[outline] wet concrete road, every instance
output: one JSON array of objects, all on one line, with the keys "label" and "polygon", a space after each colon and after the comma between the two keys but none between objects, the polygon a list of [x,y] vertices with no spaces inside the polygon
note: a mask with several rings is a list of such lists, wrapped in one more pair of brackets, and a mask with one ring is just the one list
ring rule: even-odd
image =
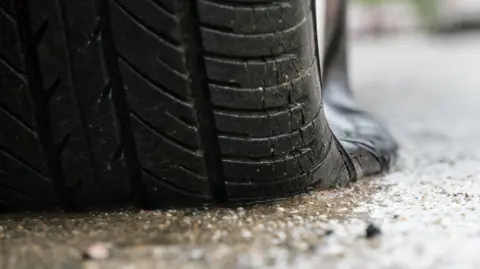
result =
[{"label": "wet concrete road", "polygon": [[[239,208],[174,210],[159,212],[130,212],[84,215],[0,216],[0,268],[116,268],[321,268],[452,268],[480,268],[480,104],[480,34],[444,38],[419,36],[409,36],[357,42],[352,54],[353,82],[363,104],[389,126],[402,146],[400,163],[395,171],[383,177],[364,180],[344,189],[321,192],[314,192],[276,203]],[[368,239],[364,238],[368,223],[373,223],[381,229],[382,235]],[[97,259],[85,259],[85,251]],[[102,244],[92,246],[96,241]]]}]

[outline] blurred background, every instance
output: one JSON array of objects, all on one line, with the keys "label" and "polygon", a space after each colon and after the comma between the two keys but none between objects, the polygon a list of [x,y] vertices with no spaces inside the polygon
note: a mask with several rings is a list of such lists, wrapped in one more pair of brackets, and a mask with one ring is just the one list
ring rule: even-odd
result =
[{"label": "blurred background", "polygon": [[[452,167],[469,162],[480,163],[480,127],[478,123],[480,92],[480,0],[350,0],[348,19],[349,33],[349,66],[352,87],[359,102],[385,124],[399,142],[404,161],[411,162],[407,167],[412,169],[412,179],[418,178],[418,174],[427,173],[431,168],[448,162]],[[446,167],[444,171],[455,174],[455,169]],[[439,173],[433,173],[432,177],[439,178]],[[464,183],[458,182],[460,187]]]},{"label": "blurred background", "polygon": [[357,37],[370,36],[374,36],[404,32],[425,31],[431,33],[453,33],[470,30],[480,31],[480,0],[352,0],[350,7],[350,16],[349,25],[353,36]]}]

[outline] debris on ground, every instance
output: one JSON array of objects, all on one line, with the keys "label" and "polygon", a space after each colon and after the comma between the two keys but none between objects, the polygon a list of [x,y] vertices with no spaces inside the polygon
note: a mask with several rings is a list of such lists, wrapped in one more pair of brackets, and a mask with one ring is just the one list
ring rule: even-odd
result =
[{"label": "debris on ground", "polygon": [[370,239],[381,235],[382,233],[380,228],[373,224],[369,224],[366,229],[365,237],[368,239]]},{"label": "debris on ground", "polygon": [[83,255],[84,259],[101,260],[107,259],[109,257],[110,253],[110,245],[100,242],[98,242],[91,245],[84,251]]},{"label": "debris on ground", "polygon": [[327,231],[326,229],[324,235],[327,236],[329,236],[333,234],[335,232],[332,230],[328,229]]}]

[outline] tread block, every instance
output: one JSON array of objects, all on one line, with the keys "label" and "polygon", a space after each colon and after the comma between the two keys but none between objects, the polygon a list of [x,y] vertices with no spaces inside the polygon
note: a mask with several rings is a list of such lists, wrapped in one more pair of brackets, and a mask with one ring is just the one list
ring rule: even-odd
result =
[{"label": "tread block", "polygon": [[300,102],[314,94],[310,89],[315,88],[317,71],[316,65],[313,65],[304,71],[297,77],[290,81],[285,82],[281,84],[268,87],[244,88],[210,83],[209,86],[212,102],[216,107],[237,109],[242,110],[262,110],[272,108],[279,108],[287,106],[292,103]]},{"label": "tread block", "polygon": [[208,184],[204,176],[205,172],[205,167],[202,152],[193,150],[165,135],[147,125],[144,120],[135,115],[131,115],[132,127],[134,131],[136,144],[138,151],[138,157],[141,165],[159,176],[168,180],[175,180],[175,184],[188,188],[196,189],[205,193],[208,188]]},{"label": "tread block", "polygon": [[325,121],[320,117],[316,117],[312,122],[290,133],[269,137],[255,138],[227,135],[219,135],[219,145],[222,152],[226,157],[240,157],[259,158],[267,156],[270,157],[276,157],[283,156],[289,153],[308,146],[320,136],[327,129],[315,127],[318,126],[324,126]]},{"label": "tread block", "polygon": [[19,74],[15,71],[8,67],[6,63],[0,60],[0,109],[4,110],[9,111],[9,114],[16,115],[24,124],[30,128],[33,128],[32,110],[28,99],[27,86],[22,74]]},{"label": "tread block", "polygon": [[212,199],[207,195],[201,193],[193,192],[171,184],[171,183],[166,182],[166,180],[145,171],[143,171],[142,175],[142,179],[147,187],[147,195],[150,205],[155,208],[162,208],[170,206],[175,205],[180,201],[184,201],[187,206],[189,204],[194,205],[211,203]]},{"label": "tread block", "polygon": [[139,21],[143,22],[144,27],[151,29],[159,35],[161,35],[163,39],[167,39],[171,43],[178,44],[183,41],[182,35],[178,26],[179,18],[180,16],[166,6],[157,1],[151,0],[116,0],[118,4],[122,6],[126,10],[128,10],[131,14],[135,14]]},{"label": "tread block", "polygon": [[0,44],[0,57],[1,61],[5,64],[5,62],[10,64],[13,70],[19,70],[23,69],[23,65],[21,57],[20,50],[18,44],[20,44],[19,35],[17,31],[15,18],[11,15],[7,13],[5,9],[0,8],[0,22],[2,37]]},{"label": "tread block", "polygon": [[[5,186],[14,191],[33,200],[37,200],[54,204],[57,202],[56,194],[49,179],[29,165],[4,151],[0,150],[0,162],[3,164],[0,173],[0,186]],[[31,183],[35,181],[35,185]]]},{"label": "tread block", "polygon": [[120,62],[120,69],[123,76],[126,89],[126,97],[130,107],[133,111],[142,117],[146,121],[157,129],[162,130],[168,135],[175,138],[191,147],[198,148],[200,144],[200,140],[197,127],[193,125],[196,120],[192,104],[178,99],[162,90],[157,86],[144,79],[137,73],[122,62]]},{"label": "tread block", "polygon": [[305,44],[304,37],[309,35],[313,25],[311,13],[295,25],[287,29],[270,33],[256,34],[239,34],[206,27],[202,27],[202,35],[203,45],[206,52],[213,53],[230,57],[273,57],[287,53],[304,45]]},{"label": "tread block", "polygon": [[42,148],[40,147],[36,133],[18,119],[9,114],[4,110],[0,109],[0,120],[2,127],[2,132],[0,132],[0,150],[2,151],[15,152],[15,155],[19,156],[35,170],[44,172],[47,170],[43,154]]},{"label": "tread block", "polygon": [[217,27],[225,31],[246,34],[263,34],[282,31],[293,26],[305,17],[309,9],[308,5],[311,2],[303,0],[286,2],[278,1],[268,4],[259,3],[257,6],[245,5],[239,5],[235,3],[228,3],[228,1],[218,1],[200,0],[198,3],[198,12],[201,23],[205,24],[213,28]]},{"label": "tread block", "polygon": [[232,59],[206,55],[205,59],[206,69],[208,79],[214,84],[244,88],[256,88],[261,87],[265,88],[291,82],[291,80],[297,78],[302,70],[306,69],[314,64],[315,60],[310,57],[298,55],[299,52],[294,52],[274,58],[267,58],[264,60]]},{"label": "tread block", "polygon": [[[156,84],[161,85],[172,93],[186,100],[190,95],[187,77],[184,73],[185,72],[184,53],[181,48],[172,44],[147,28],[127,11],[117,4],[112,0],[110,4],[112,20],[115,43],[122,60],[127,63],[145,78],[151,80]],[[141,49],[137,44],[142,44]]]},{"label": "tread block", "polygon": [[308,102],[297,104],[290,108],[283,109],[279,111],[273,111],[247,112],[241,111],[237,112],[216,110],[214,113],[217,124],[217,128],[221,134],[236,134],[241,136],[253,138],[258,137],[262,137],[275,136],[290,133],[297,129],[302,127],[311,122],[318,114],[321,108],[321,104],[317,103],[310,104]]}]

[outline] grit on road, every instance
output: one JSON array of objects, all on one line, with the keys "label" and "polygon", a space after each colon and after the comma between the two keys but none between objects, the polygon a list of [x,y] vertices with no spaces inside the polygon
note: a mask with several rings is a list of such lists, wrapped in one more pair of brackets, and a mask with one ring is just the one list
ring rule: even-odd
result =
[{"label": "grit on road", "polygon": [[[365,107],[388,126],[401,145],[401,157],[395,170],[384,176],[363,180],[343,189],[310,193],[270,204],[258,205],[240,208],[222,208],[106,213],[83,215],[21,215],[0,217],[0,268],[115,268],[408,268],[480,268],[480,164],[480,72],[480,34],[434,37],[414,35],[355,41],[351,56],[352,80],[358,98]],[[381,229],[381,235],[365,238],[366,228],[371,222]]]}]

